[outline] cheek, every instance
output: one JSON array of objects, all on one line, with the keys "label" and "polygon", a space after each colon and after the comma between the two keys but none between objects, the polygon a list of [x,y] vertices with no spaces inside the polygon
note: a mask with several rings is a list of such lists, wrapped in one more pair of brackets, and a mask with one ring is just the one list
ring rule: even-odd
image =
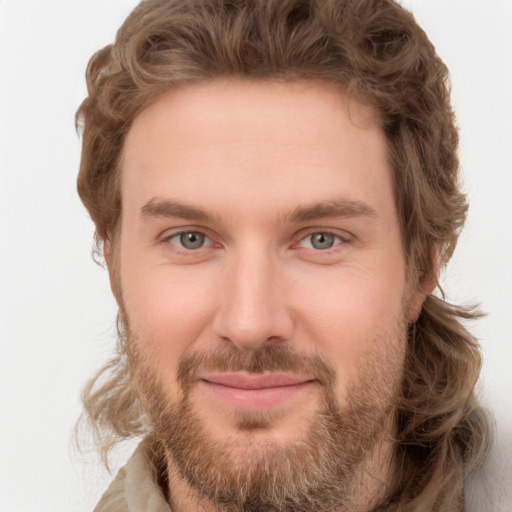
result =
[{"label": "cheek", "polygon": [[206,292],[206,282],[200,291],[192,284],[196,281],[179,272],[172,273],[159,268],[151,269],[146,268],[142,274],[135,265],[131,266],[128,261],[121,274],[123,301],[131,331],[141,349],[154,361],[156,370],[164,387],[173,387],[180,358],[195,347],[202,339],[206,339],[213,306],[211,298],[216,296]]},{"label": "cheek", "polygon": [[[404,281],[400,273],[391,278],[392,273],[386,274],[370,272],[367,267],[364,272],[356,269],[344,271],[342,276],[333,276],[322,281],[317,279],[314,286],[309,286],[303,281],[302,296],[308,298],[298,307],[302,312],[303,321],[301,325],[303,344],[312,343],[320,354],[335,367],[339,386],[342,394],[349,384],[359,379],[362,368],[366,366],[369,359],[385,359],[390,345],[402,345],[402,307]],[[401,353],[404,347],[399,347]]]}]

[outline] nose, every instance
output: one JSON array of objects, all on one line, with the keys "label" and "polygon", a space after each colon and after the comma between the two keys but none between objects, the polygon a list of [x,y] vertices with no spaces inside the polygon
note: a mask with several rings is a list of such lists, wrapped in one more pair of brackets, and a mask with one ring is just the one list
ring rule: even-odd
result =
[{"label": "nose", "polygon": [[218,308],[216,312],[213,327],[217,336],[245,350],[253,350],[266,343],[287,341],[291,338],[293,331],[293,320],[290,309],[286,302],[284,284],[285,279],[279,263],[275,261],[270,253],[252,248],[247,248],[232,256],[226,264],[219,289]]}]

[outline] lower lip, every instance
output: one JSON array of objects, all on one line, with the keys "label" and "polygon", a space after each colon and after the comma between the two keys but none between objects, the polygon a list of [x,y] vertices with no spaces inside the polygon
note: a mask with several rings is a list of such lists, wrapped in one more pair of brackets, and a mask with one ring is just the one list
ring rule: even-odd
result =
[{"label": "lower lip", "polygon": [[311,381],[290,385],[258,389],[250,389],[236,388],[215,383],[203,380],[201,381],[214,396],[224,402],[239,409],[261,410],[279,406],[300,393],[310,389],[315,382]]}]

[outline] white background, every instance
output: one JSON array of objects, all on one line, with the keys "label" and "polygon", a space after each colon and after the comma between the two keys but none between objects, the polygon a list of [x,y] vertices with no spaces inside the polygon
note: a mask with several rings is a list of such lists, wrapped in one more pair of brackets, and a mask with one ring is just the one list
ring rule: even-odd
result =
[{"label": "white background", "polygon": [[[0,512],[89,512],[111,478],[100,470],[94,458],[81,459],[69,449],[71,430],[80,411],[79,396],[82,385],[113,348],[115,307],[109,291],[106,272],[92,262],[90,255],[93,228],[74,190],[79,158],[79,142],[74,130],[74,112],[85,94],[84,72],[90,54],[113,40],[115,31],[136,2],[132,0],[0,0]],[[405,3],[416,15],[452,72],[453,96],[461,132],[461,159],[471,206],[468,223],[444,282],[450,300],[481,303],[489,315],[473,327],[482,343],[485,361],[481,384],[483,401],[496,412],[499,454],[512,456],[512,298],[512,0],[409,0]]]}]

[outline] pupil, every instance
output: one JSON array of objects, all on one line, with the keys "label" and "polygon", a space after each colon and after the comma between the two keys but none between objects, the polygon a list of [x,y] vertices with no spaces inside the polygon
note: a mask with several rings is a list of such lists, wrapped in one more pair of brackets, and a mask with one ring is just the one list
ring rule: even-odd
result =
[{"label": "pupil", "polygon": [[193,232],[189,232],[187,233],[183,233],[180,237],[180,241],[183,246],[188,249],[195,249],[199,248],[203,245],[204,241],[204,237],[201,233]]},{"label": "pupil", "polygon": [[326,233],[318,233],[312,236],[312,245],[317,249],[328,249],[332,247],[334,242],[334,236],[330,234]]}]

